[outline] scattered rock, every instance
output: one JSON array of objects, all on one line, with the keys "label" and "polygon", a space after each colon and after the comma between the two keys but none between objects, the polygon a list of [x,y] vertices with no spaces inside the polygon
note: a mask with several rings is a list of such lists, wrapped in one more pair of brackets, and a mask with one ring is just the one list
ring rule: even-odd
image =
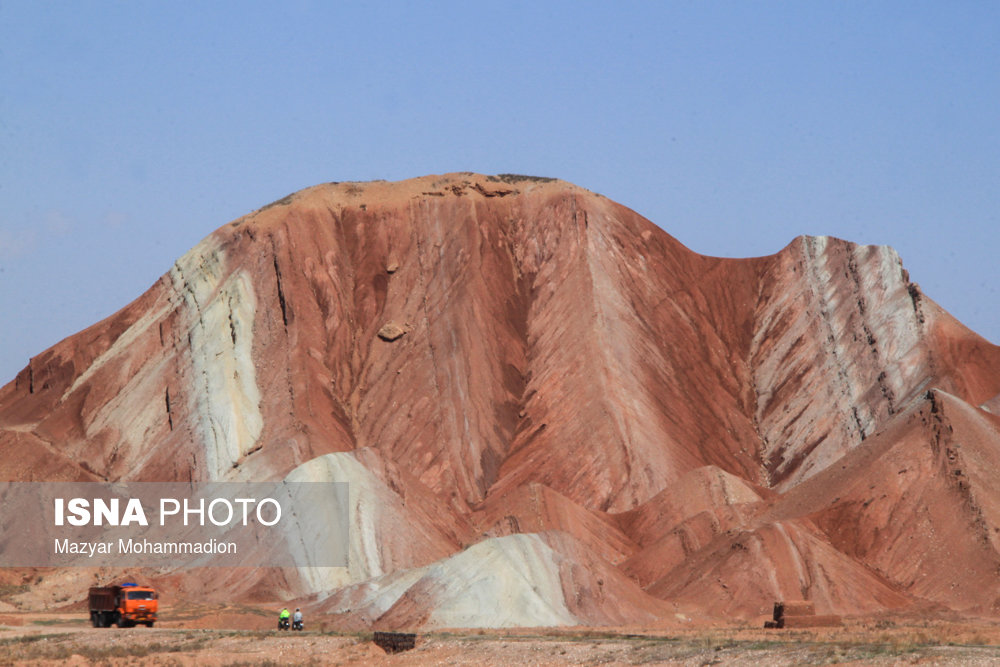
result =
[{"label": "scattered rock", "polygon": [[404,327],[393,321],[388,321],[378,332],[378,337],[387,342],[392,342],[400,338],[408,332]]}]

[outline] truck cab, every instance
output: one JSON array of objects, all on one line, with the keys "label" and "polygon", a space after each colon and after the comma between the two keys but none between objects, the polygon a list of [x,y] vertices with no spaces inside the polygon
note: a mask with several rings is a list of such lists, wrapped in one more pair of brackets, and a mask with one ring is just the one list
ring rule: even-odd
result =
[{"label": "truck cab", "polygon": [[158,596],[154,588],[130,583],[106,587],[90,588],[89,603],[91,620],[94,627],[108,627],[113,624],[119,627],[130,627],[140,623],[152,628],[157,619],[158,609]]}]

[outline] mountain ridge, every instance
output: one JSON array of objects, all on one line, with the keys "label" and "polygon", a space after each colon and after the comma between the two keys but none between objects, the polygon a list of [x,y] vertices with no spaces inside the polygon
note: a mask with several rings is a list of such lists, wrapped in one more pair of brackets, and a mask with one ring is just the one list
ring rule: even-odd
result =
[{"label": "mountain ridge", "polygon": [[[249,577],[233,584],[249,595],[330,595],[346,586],[381,609],[362,589],[377,577],[423,577],[422,582],[382,611],[389,626],[460,618],[452,582],[443,590],[434,581],[468,569],[468,559],[453,559],[474,545],[504,562],[543,563],[546,595],[593,594],[595,604],[548,600],[559,612],[520,620],[644,623],[667,607],[749,616],[779,598],[814,595],[818,609],[861,613],[931,603],[962,610],[989,610],[1000,590],[962,588],[961,601],[912,578],[940,566],[936,550],[948,548],[922,524],[899,538],[926,546],[926,558],[904,564],[869,544],[868,531],[885,529],[876,515],[844,508],[840,488],[860,483],[834,473],[876,446],[931,447],[941,429],[902,427],[941,404],[977,445],[965,492],[955,490],[953,468],[923,466],[924,483],[938,490],[914,505],[889,479],[871,479],[894,502],[944,519],[931,505],[942,502],[968,518],[970,529],[952,534],[971,569],[981,570],[999,552],[991,537],[982,553],[982,524],[993,530],[995,490],[983,470],[1000,444],[987,407],[1000,400],[1000,350],[960,325],[911,282],[897,254],[886,246],[860,246],[828,237],[799,237],[774,255],[745,259],[702,257],[627,207],[557,179],[459,173],[398,182],[342,183],[309,187],[220,227],[184,256],[143,295],[117,313],[40,354],[0,392],[0,451],[7,453],[1,474],[11,480],[275,480],[303,474],[356,483],[368,494],[352,516],[352,529],[382,545],[341,574]],[[616,594],[573,569],[575,561],[616,572]],[[823,501],[807,516],[781,509],[807,489]],[[764,587],[738,587],[738,572],[768,573]],[[867,589],[848,583],[857,576],[873,577]]]}]

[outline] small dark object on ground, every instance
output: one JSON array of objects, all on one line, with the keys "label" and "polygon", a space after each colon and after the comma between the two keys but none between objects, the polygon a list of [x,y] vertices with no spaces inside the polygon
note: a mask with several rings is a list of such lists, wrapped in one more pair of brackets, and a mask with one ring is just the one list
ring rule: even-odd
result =
[{"label": "small dark object on ground", "polygon": [[773,620],[764,622],[764,629],[803,628],[816,627],[839,626],[843,623],[840,616],[832,615],[816,615],[813,601],[787,601],[774,603]]},{"label": "small dark object on ground", "polygon": [[415,645],[416,634],[412,633],[380,632],[376,630],[372,641],[387,653],[395,653],[413,649]]}]

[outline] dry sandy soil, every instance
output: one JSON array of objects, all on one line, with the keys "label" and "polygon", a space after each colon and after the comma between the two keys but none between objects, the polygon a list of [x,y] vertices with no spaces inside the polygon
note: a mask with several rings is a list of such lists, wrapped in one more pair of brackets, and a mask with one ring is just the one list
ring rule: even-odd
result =
[{"label": "dry sandy soil", "polygon": [[0,616],[0,664],[61,665],[125,665],[137,663],[159,665],[402,665],[833,665],[975,665],[1000,664],[1000,622],[988,620],[918,620],[902,618],[848,619],[842,628],[769,632],[751,624],[663,630],[589,629],[490,631],[474,630],[418,634],[416,649],[389,656],[371,642],[371,633],[328,633],[320,627],[298,635],[271,630],[271,611],[244,607],[219,609],[191,608],[179,611],[153,629],[92,629],[80,614],[31,613]]}]

